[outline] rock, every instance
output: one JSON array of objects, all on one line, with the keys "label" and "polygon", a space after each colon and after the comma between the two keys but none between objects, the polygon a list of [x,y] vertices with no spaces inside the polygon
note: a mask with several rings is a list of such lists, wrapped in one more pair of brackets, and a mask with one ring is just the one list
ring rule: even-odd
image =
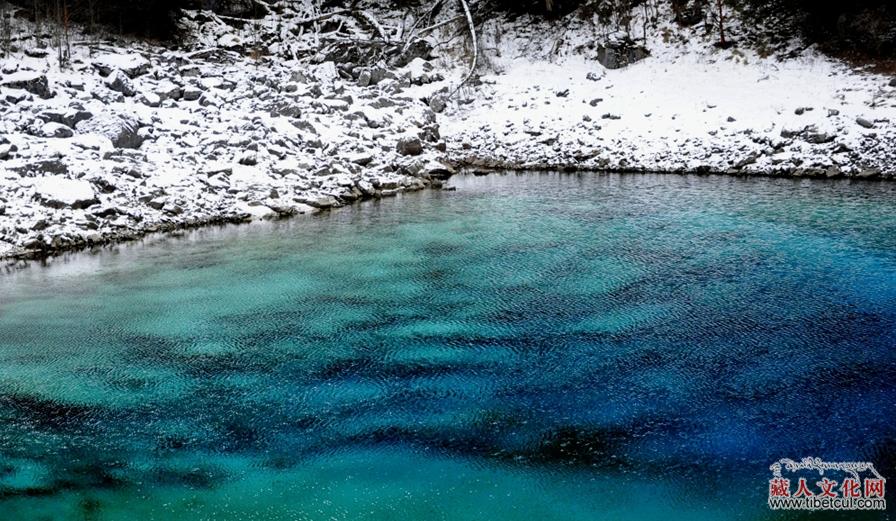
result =
[{"label": "rock", "polygon": [[590,101],[589,104],[591,107],[595,107],[604,100],[602,99],[604,98],[595,98]]},{"label": "rock", "polygon": [[373,162],[374,158],[371,154],[360,153],[362,154],[355,154],[348,156],[348,160],[352,163],[362,166],[366,166]]},{"label": "rock", "polygon": [[136,121],[126,117],[108,113],[98,115],[93,118],[81,122],[76,126],[76,130],[80,133],[87,134],[95,134],[103,136],[109,139],[116,148],[139,148],[144,139],[138,131],[140,126]]},{"label": "rock", "polygon": [[896,78],[894,78],[890,80],[889,85],[891,87],[896,87]]},{"label": "rock", "polygon": [[447,96],[444,94],[436,94],[429,100],[429,106],[432,111],[436,113],[442,113],[446,109],[447,105]]},{"label": "rock", "polygon": [[5,94],[5,100],[10,103],[17,104],[21,102],[31,98],[31,95],[27,91],[20,89],[9,89]]},{"label": "rock", "polygon": [[179,72],[182,77],[199,77],[201,74],[199,67],[195,65],[185,65],[180,68]]},{"label": "rock", "polygon": [[422,169],[423,176],[425,177],[442,180],[446,180],[456,173],[455,169],[450,165],[437,161],[431,161],[425,165]]},{"label": "rock", "polygon": [[566,89],[556,92],[556,96],[561,98],[565,98],[569,96],[570,90],[571,89]]},{"label": "rock", "polygon": [[116,69],[104,80],[104,84],[112,91],[119,92],[125,96],[130,97],[135,95],[135,90],[133,84],[128,76],[120,70]]},{"label": "rock", "polygon": [[603,77],[597,73],[593,72],[589,72],[586,76],[586,79],[590,81],[598,81]]},{"label": "rock", "polygon": [[395,75],[383,67],[381,66],[372,66],[374,67],[367,68],[361,71],[358,81],[359,85],[364,87],[377,84],[387,79],[395,79]]},{"label": "rock", "polygon": [[204,8],[209,9],[220,15],[230,17],[256,19],[264,18],[269,12],[267,6],[263,3],[256,0],[205,0],[202,4]]},{"label": "rock", "polygon": [[147,106],[155,108],[161,106],[162,98],[158,94],[151,92],[143,92],[140,97],[140,101]]},{"label": "rock", "polygon": [[177,100],[182,98],[182,88],[168,80],[161,82],[155,87],[154,93],[160,97],[163,102],[168,99]]},{"label": "rock", "polygon": [[249,215],[250,220],[268,220],[277,218],[279,216],[278,212],[270,207],[258,202],[253,202],[249,203],[239,203],[237,206],[237,212]]},{"label": "rock", "polygon": [[0,160],[4,160],[9,159],[14,151],[14,145],[8,143],[0,145]]},{"label": "rock", "polygon": [[740,169],[755,163],[759,157],[759,154],[755,153],[751,153],[750,155],[743,159],[739,161],[735,164],[735,168]]},{"label": "rock", "polygon": [[398,67],[403,67],[408,65],[417,59],[428,60],[432,57],[433,45],[423,39],[418,39],[410,45],[399,55],[392,60],[391,65]]},{"label": "rock", "polygon": [[232,174],[233,168],[231,164],[222,162],[213,161],[205,164],[200,171],[209,177],[211,177],[219,174],[224,175],[228,175]]},{"label": "rock", "polygon": [[69,127],[60,123],[53,122],[49,122],[44,124],[40,132],[43,137],[52,138],[68,138],[73,137],[74,131]]},{"label": "rock", "polygon": [[370,71],[365,70],[360,73],[358,78],[358,82],[359,86],[366,87],[370,85],[372,79]]},{"label": "rock", "polygon": [[646,58],[650,55],[649,51],[645,48],[636,44],[630,40],[626,39],[615,40],[607,43],[608,44],[598,46],[597,53],[597,61],[607,69],[616,69],[624,67]]},{"label": "rock", "polygon": [[30,71],[22,71],[7,75],[0,80],[0,86],[12,89],[21,89],[38,96],[44,99],[48,99],[54,96],[54,93],[50,90],[49,83],[45,75]]},{"label": "rock", "polygon": [[182,98],[186,101],[194,101],[198,100],[202,96],[203,92],[199,87],[191,85],[183,88],[182,93]]},{"label": "rock", "polygon": [[80,122],[92,118],[93,114],[87,111],[72,108],[64,111],[50,110],[42,112],[39,116],[43,121],[59,123],[69,127],[74,127]]},{"label": "rock", "polygon": [[613,120],[617,120],[621,119],[621,116],[610,113],[606,113],[602,115],[602,119]]},{"label": "rock", "polygon": [[314,67],[311,72],[312,76],[321,83],[334,83],[339,77],[339,75],[335,63],[332,61],[326,61]]},{"label": "rock", "polygon": [[34,187],[38,198],[43,205],[55,208],[67,208],[82,209],[98,203],[96,195],[92,185],[88,182],[83,180],[73,180],[57,175],[35,178]]},{"label": "rock", "polygon": [[876,125],[871,121],[867,119],[862,117],[858,117],[855,122],[862,127],[866,128],[867,129],[873,129]]},{"label": "rock", "polygon": [[868,179],[874,179],[880,177],[880,170],[877,168],[866,168],[855,174],[855,178]]},{"label": "rock", "polygon": [[44,48],[38,48],[26,47],[24,51],[25,55],[34,58],[45,58],[49,55],[49,51]]},{"label": "rock", "polygon": [[423,149],[421,139],[414,137],[409,138],[402,138],[397,142],[396,150],[400,155],[409,156],[415,156],[421,154]]},{"label": "rock", "polygon": [[339,202],[332,196],[319,194],[317,195],[313,195],[306,197],[298,197],[297,200],[302,203],[317,208],[329,208],[334,206]]},{"label": "rock", "polygon": [[103,76],[107,76],[111,74],[116,70],[120,70],[130,78],[134,78],[144,74],[150,70],[151,66],[150,62],[140,54],[133,53],[121,55],[111,54],[94,59],[91,63]]},{"label": "rock", "polygon": [[296,103],[292,101],[285,100],[276,102],[272,107],[270,113],[271,117],[281,116],[293,118],[301,118],[301,109]]},{"label": "rock", "polygon": [[257,152],[251,150],[247,150],[242,153],[238,160],[238,164],[249,166],[254,166],[258,164]]},{"label": "rock", "polygon": [[162,210],[168,202],[166,197],[157,197],[150,200],[146,202],[147,206],[156,210]]},{"label": "rock", "polygon": [[834,141],[835,136],[826,133],[820,132],[808,132],[805,137],[805,139],[808,143],[815,144],[823,144],[828,143]]},{"label": "rock", "polygon": [[219,98],[212,93],[208,92],[204,92],[200,97],[198,101],[201,106],[206,107],[219,107],[222,102]]},{"label": "rock", "polygon": [[242,39],[238,36],[232,33],[227,33],[222,35],[218,38],[217,43],[218,47],[230,49],[237,49],[243,45]]}]

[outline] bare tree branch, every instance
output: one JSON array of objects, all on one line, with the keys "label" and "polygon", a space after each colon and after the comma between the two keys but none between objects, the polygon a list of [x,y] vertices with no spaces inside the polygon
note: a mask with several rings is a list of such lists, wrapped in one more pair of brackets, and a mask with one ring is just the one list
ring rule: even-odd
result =
[{"label": "bare tree branch", "polygon": [[478,57],[479,51],[477,37],[473,20],[467,0],[460,0],[467,20],[471,35],[473,47],[473,58],[469,72],[467,75],[455,89],[449,94],[448,99],[452,97],[471,79],[475,72],[476,67],[478,63]]}]

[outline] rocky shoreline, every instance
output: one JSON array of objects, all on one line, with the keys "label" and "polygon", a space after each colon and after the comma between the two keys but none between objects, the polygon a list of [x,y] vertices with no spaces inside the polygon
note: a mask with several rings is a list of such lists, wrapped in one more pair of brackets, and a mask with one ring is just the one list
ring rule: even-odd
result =
[{"label": "rocky shoreline", "polygon": [[[539,60],[527,46],[552,47],[530,33],[538,25],[525,21],[510,31],[523,45],[505,35],[503,73],[478,76],[463,95],[449,99],[463,71],[433,53],[433,45],[394,45],[389,60],[351,56],[352,43],[302,61],[285,58],[296,53],[274,29],[260,35],[272,53],[261,60],[245,50],[246,27],[241,31],[206,13],[193,12],[185,20],[198,40],[178,49],[115,39],[73,47],[69,66],[59,67],[47,49],[32,49],[0,62],[0,259],[13,262],[136,239],[150,233],[312,213],[408,191],[440,187],[455,171],[526,170],[693,173],[808,178],[892,179],[896,176],[896,83],[879,76],[853,73],[831,62],[813,63],[814,75],[849,79],[818,88],[829,97],[810,107],[793,98],[724,108],[726,100],[744,94],[713,91],[689,93],[687,100],[668,99],[667,87],[650,93],[654,77],[677,81],[672,66],[684,57],[699,55],[707,78],[760,73],[759,84],[778,81],[772,90],[789,88],[784,64],[775,65],[779,78],[770,78],[761,67],[731,62],[731,54],[700,55],[700,51],[653,41],[655,55],[620,71],[606,70],[575,48],[569,51],[583,60],[558,65]],[[806,73],[797,62],[792,81],[805,81]],[[517,69],[513,49],[526,59]],[[588,33],[570,21],[570,32]],[[300,27],[307,14],[293,13]],[[282,11],[278,22],[290,26]],[[644,89],[632,98],[633,86]]]}]

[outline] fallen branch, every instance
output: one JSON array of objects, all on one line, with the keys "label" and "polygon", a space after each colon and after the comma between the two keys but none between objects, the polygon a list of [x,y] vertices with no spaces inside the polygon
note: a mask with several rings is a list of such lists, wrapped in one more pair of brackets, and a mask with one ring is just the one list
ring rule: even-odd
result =
[{"label": "fallen branch", "polygon": [[461,15],[422,29],[413,34],[407,41],[402,48],[402,53],[406,52],[409,47],[415,42],[420,40],[422,35],[447,25],[449,25],[465,18]]},{"label": "fallen branch", "polygon": [[319,16],[296,21],[294,23],[298,25],[305,25],[314,23],[328,19],[335,16],[351,13],[353,11],[349,9],[342,9],[319,15]]},{"label": "fallen branch", "polygon": [[372,26],[373,28],[384,41],[386,42],[390,41],[388,35],[383,27],[379,22],[372,14],[367,11],[360,11],[354,14],[355,16],[362,19]]}]

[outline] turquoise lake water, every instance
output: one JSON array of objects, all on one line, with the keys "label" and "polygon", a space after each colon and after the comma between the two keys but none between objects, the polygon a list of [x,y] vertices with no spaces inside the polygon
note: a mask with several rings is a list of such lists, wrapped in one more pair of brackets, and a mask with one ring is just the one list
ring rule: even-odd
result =
[{"label": "turquoise lake water", "polygon": [[[453,179],[457,192],[422,192],[293,220],[198,231],[92,253],[74,254],[0,276],[0,520],[588,520],[819,519],[823,516],[774,515],[766,506],[770,464],[783,457],[871,461],[890,479],[896,462],[896,183],[644,175],[507,174]],[[840,518],[888,519],[881,513]]]}]

